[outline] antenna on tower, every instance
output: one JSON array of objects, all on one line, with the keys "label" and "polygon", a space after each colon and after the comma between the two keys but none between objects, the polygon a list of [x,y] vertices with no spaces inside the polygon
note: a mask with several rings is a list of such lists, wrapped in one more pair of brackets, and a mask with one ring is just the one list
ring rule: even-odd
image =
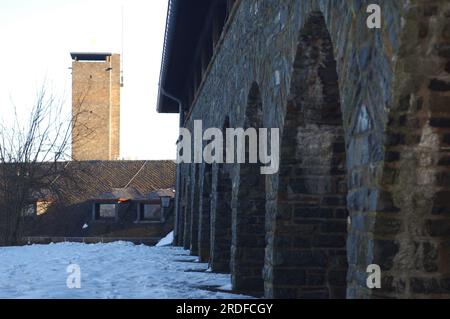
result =
[{"label": "antenna on tower", "polygon": [[124,6],[122,3],[121,12],[121,20],[122,18],[121,25],[122,23],[121,30],[121,68],[120,72],[121,74],[120,83],[121,87],[124,87],[124,64]]}]

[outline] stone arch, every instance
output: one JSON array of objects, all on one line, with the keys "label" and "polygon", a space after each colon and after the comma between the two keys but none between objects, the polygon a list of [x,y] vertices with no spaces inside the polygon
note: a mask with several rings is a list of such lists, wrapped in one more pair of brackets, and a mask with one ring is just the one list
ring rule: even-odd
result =
[{"label": "stone arch", "polygon": [[[217,175],[215,191],[215,203],[211,219],[211,253],[210,264],[212,271],[222,273],[230,273],[231,232],[232,220],[232,211],[231,207],[232,197],[232,180],[229,165],[224,163],[218,163],[217,168]],[[222,132],[225,132],[230,126],[229,116],[225,118]],[[225,138],[223,150],[225,154]]]},{"label": "stone arch", "polygon": [[[256,295],[264,295],[264,286],[263,273],[265,250],[265,201],[266,197],[265,182],[265,176],[260,173],[261,164],[257,163],[248,163],[249,146],[247,142],[246,149],[246,163],[240,164],[239,171],[239,186],[236,206],[233,210],[232,247],[231,254],[232,280],[233,290],[240,291]],[[257,83],[253,83],[248,96],[245,120],[244,129],[253,128],[257,130],[263,127],[263,112],[261,96],[259,87]]]},{"label": "stone arch", "polygon": [[201,195],[200,198],[199,221],[199,232],[198,236],[199,246],[199,256],[200,262],[209,262],[210,257],[211,227],[211,212],[212,178],[212,165],[205,162],[203,169],[203,181],[202,186],[200,190]]},{"label": "stone arch", "polygon": [[191,223],[190,227],[191,238],[190,249],[191,255],[197,256],[199,253],[199,241],[198,237],[199,233],[199,220],[200,198],[200,164],[197,163],[192,166],[193,170],[192,175],[195,177],[193,181],[193,186],[191,195],[192,199],[191,208]]},{"label": "stone arch", "polygon": [[266,296],[276,298],[344,298],[346,294],[346,277],[347,269],[346,238],[348,212],[346,206],[347,186],[345,137],[341,110],[338,80],[332,42],[322,12],[312,12],[300,33],[283,127],[280,156],[280,170],[278,178],[278,193],[276,201],[276,216],[273,221],[272,230],[273,234],[265,268],[266,286]]}]

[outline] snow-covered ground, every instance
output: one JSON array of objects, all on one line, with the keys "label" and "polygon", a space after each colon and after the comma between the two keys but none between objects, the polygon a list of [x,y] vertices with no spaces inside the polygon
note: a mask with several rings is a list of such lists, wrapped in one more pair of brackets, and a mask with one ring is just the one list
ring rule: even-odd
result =
[{"label": "snow-covered ground", "polygon": [[[196,258],[189,255],[187,251],[180,248],[170,247],[151,247],[122,242],[108,244],[96,244],[90,245],[75,243],[68,243],[0,248],[0,298],[140,298],[166,298],[170,299],[205,298],[209,299],[220,298],[247,298],[249,297],[223,292],[205,290],[204,287],[221,287],[225,290],[229,289],[230,276],[205,272],[207,265],[195,262]],[[67,282],[69,277],[69,283],[76,283],[76,272],[77,266],[67,269],[71,265],[78,265],[81,276],[81,289],[69,289]]]}]

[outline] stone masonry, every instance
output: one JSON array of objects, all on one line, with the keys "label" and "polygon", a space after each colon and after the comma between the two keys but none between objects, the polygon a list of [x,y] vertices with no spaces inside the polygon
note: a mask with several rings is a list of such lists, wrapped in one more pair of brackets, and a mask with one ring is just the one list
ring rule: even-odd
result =
[{"label": "stone masonry", "polygon": [[[190,249],[217,272],[231,272],[233,289],[271,298],[450,298],[450,2],[446,0],[263,0],[236,1],[226,26],[186,119],[186,127],[193,131],[194,120],[203,120],[203,127],[254,127],[281,128],[280,170],[277,174],[265,176],[258,174],[258,164],[181,164],[181,186],[177,214],[176,243]],[[382,10],[382,29],[369,29],[366,24],[368,4],[378,3]],[[382,288],[370,289],[367,285],[367,267],[372,264],[380,265],[382,273]]]}]

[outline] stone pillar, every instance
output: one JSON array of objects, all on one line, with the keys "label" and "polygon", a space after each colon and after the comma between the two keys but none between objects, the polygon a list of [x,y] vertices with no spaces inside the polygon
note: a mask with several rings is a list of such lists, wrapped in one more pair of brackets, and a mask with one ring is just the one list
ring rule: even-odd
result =
[{"label": "stone pillar", "polygon": [[232,210],[231,211],[232,188],[232,184],[231,179],[225,169],[223,164],[219,166],[217,184],[215,199],[215,208],[212,212],[211,229],[211,255],[210,264],[212,271],[220,273],[229,273],[230,271],[231,230]]},{"label": "stone pillar", "polygon": [[184,207],[183,212],[184,225],[182,226],[184,227],[183,232],[183,246],[186,250],[190,249],[191,241],[191,232],[190,230],[192,217],[191,216],[191,179],[189,175],[186,179],[185,190],[184,202],[183,207]]},{"label": "stone pillar", "polygon": [[190,247],[191,255],[198,256],[199,252],[199,242],[198,238],[199,230],[199,203],[200,191],[199,187],[200,171],[200,165],[196,164],[193,168],[196,172],[192,172],[192,176],[196,176],[192,183],[193,186],[191,196],[192,199],[191,204],[191,223],[190,227],[191,239]]},{"label": "stone pillar", "polygon": [[180,246],[181,244],[181,240],[182,238],[180,230],[181,220],[182,210],[182,206],[181,201],[182,203],[183,190],[182,192],[183,186],[183,179],[180,172],[181,170],[180,164],[178,164],[176,170],[177,168],[177,187],[180,189],[176,189],[175,200],[175,206],[174,211],[175,209],[174,228],[174,240],[173,242],[174,246]]},{"label": "stone pillar", "polygon": [[198,236],[199,246],[199,252],[200,262],[209,262],[210,257],[211,227],[211,203],[212,181],[212,164],[205,164],[204,167],[203,177],[203,181],[201,189],[200,207],[199,214],[199,232]]},{"label": "stone pillar", "polygon": [[[240,197],[238,201],[237,206],[233,213],[233,232],[231,256],[231,269],[233,290],[259,296],[264,295],[264,288],[263,271],[265,256],[265,192],[260,192],[256,198],[251,193],[251,189],[258,190],[260,185],[251,185],[247,184],[249,181],[243,185],[241,180],[240,188],[245,188],[239,191]],[[254,182],[259,181],[258,175],[252,175]]]},{"label": "stone pillar", "polygon": [[[364,170],[354,170],[353,185],[361,184],[376,173],[377,190],[370,193],[373,199],[369,207],[364,205],[364,192],[355,193],[351,198],[353,212],[349,243],[351,247],[348,298],[393,298],[418,299],[429,298],[450,299],[450,159],[449,155],[450,139],[450,25],[450,2],[443,0],[409,2],[401,16],[402,29],[396,42],[401,43],[396,59],[394,79],[389,85],[392,91],[392,100],[389,105],[389,115],[383,140],[379,141],[383,148],[383,161]],[[381,269],[381,289],[368,289],[366,282],[368,264],[377,264]],[[365,145],[372,153],[374,148],[367,137]],[[372,112],[379,103],[379,102],[368,106]],[[362,123],[367,122],[361,114],[357,120]],[[354,151],[361,152],[356,146]],[[379,92],[383,88],[378,84]]]}]

